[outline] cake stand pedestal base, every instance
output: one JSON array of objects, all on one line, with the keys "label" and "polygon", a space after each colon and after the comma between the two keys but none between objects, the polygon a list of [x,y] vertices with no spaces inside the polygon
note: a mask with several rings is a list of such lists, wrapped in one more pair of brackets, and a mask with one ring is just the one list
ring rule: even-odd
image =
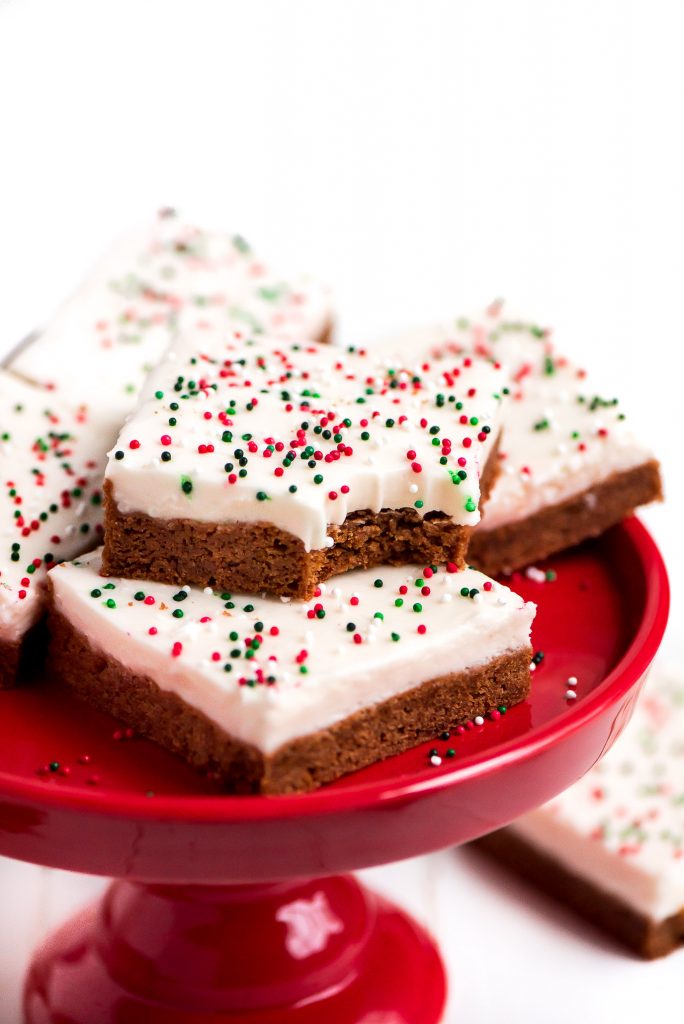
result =
[{"label": "cake stand pedestal base", "polygon": [[445,974],[436,947],[426,933],[404,912],[367,890],[348,875],[319,880],[255,885],[213,886],[154,885],[123,881],[113,882],[101,901],[59,929],[36,954],[26,982],[25,1011],[27,1024],[205,1024],[431,1024],[439,1022],[445,1001]]}]

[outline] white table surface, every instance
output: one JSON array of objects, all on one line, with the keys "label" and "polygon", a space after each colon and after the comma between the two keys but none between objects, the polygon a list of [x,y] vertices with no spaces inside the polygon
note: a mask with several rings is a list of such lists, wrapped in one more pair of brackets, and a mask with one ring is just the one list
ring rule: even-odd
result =
[{"label": "white table surface", "polygon": [[[0,0],[0,353],[45,319],[108,239],[161,205],[176,204],[198,219],[239,230],[279,265],[316,270],[337,286],[342,336],[356,340],[468,310],[502,293],[524,311],[559,326],[559,343],[592,369],[605,391],[621,395],[664,462],[669,504],[647,516],[662,545],[673,575],[673,620],[665,648],[671,657],[684,657],[677,631],[682,600],[681,479],[682,262],[684,161],[680,133],[684,7],[674,0],[366,0],[122,0],[104,5],[81,0]],[[464,851],[444,853],[370,871],[366,878],[428,922],[441,944],[452,980],[448,1024],[563,1024],[670,1020],[681,999],[682,952],[652,965],[634,961],[546,900]],[[18,993],[27,958],[41,937],[103,883],[0,859],[0,1024],[18,1024]]]}]

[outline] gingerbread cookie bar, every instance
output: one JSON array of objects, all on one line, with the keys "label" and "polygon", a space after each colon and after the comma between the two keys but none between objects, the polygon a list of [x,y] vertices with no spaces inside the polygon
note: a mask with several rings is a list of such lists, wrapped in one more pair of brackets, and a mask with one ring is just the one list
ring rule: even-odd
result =
[{"label": "gingerbread cookie bar", "polygon": [[523,700],[529,690],[530,630],[535,607],[474,570],[413,566],[351,572],[322,587],[314,600],[304,603],[115,578],[105,581],[100,574],[99,553],[58,567],[51,573],[52,603],[50,626],[53,639],[50,664],[59,679],[89,701],[199,767],[216,774],[229,791],[280,793],[308,790],[412,746],[476,715]]},{"label": "gingerbread cookie bar", "polygon": [[122,430],[106,471],[106,533],[103,566],[104,574],[308,598],[321,580],[356,567],[413,562],[463,562],[469,533],[479,519],[482,473],[492,469],[499,427],[501,373],[485,360],[461,358],[431,374],[406,372],[400,363],[373,362],[363,350],[342,352],[331,347],[229,333],[207,332],[179,338],[148,382],[141,405]]},{"label": "gingerbread cookie bar", "polygon": [[499,455],[501,468],[481,523],[472,535],[468,558],[489,575],[512,570],[546,557],[606,530],[642,505],[663,498],[659,464],[629,426],[616,398],[599,395],[584,371],[555,351],[550,330],[508,314],[502,303],[495,303],[481,315],[384,341],[381,350],[408,353],[417,361],[428,359],[435,364],[473,351],[502,363],[508,377],[509,400],[503,413],[503,435]]},{"label": "gingerbread cookie bar", "polygon": [[477,846],[621,941],[646,959],[667,955],[684,941],[684,691],[681,672],[671,673],[656,665],[631,721],[612,749],[589,774],[559,797],[501,831],[476,842]]},{"label": "gingerbread cookie bar", "polygon": [[329,291],[311,278],[284,279],[265,266],[242,237],[190,226],[167,209],[152,224],[121,239],[99,262],[73,297],[58,312],[41,333],[9,362],[10,368],[32,382],[42,384],[71,403],[91,402],[90,417],[105,418],[118,429],[137,401],[137,395],[148,372],[158,362],[179,327],[237,324],[255,332],[268,332],[280,337],[327,340],[333,324]]},{"label": "gingerbread cookie bar", "polygon": [[44,611],[47,572],[56,562],[73,557],[101,541],[102,483],[106,452],[113,439],[82,410],[73,409],[55,397],[0,370],[0,656],[0,689],[16,683],[22,656],[41,643],[32,631]]}]

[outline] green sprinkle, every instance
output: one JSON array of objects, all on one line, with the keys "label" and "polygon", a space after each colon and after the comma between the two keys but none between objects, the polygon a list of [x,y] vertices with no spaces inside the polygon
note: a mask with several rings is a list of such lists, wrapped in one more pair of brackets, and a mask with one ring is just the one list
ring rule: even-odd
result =
[{"label": "green sprinkle", "polygon": [[102,595],[100,594],[102,593],[100,589],[94,588],[91,592],[90,596],[94,598],[98,598]]}]

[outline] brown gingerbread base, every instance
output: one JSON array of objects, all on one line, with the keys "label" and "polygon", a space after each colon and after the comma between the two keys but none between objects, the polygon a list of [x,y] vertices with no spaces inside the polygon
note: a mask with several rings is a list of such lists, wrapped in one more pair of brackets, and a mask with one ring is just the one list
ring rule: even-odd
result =
[{"label": "brown gingerbread base", "polygon": [[[137,512],[122,514],[117,505],[111,482],[105,479],[105,543],[102,558],[102,575],[146,579],[178,585],[193,585],[241,592],[264,593],[306,600],[312,598],[318,583],[355,568],[370,568],[377,565],[442,564],[449,562],[464,566],[472,528],[454,524],[448,515],[434,511],[423,516],[411,508],[373,512],[366,510],[350,513],[342,525],[328,527],[328,536],[335,542],[331,547],[307,552],[300,539],[265,522],[249,523],[206,523],[190,519],[161,520]],[[485,502],[498,471],[497,446],[492,449],[481,480],[481,502]]]},{"label": "brown gingerbread base", "polygon": [[543,509],[523,520],[487,530],[485,509],[481,525],[472,533],[468,550],[468,562],[488,575],[493,576],[527,566],[600,534],[643,505],[663,498],[659,463],[653,460],[627,471],[614,474],[604,482],[565,501]]},{"label": "brown gingerbread base", "polygon": [[611,935],[644,959],[653,959],[669,954],[684,942],[684,911],[661,921],[655,921],[641,914],[579,875],[568,870],[557,861],[515,834],[514,829],[503,829],[475,841],[472,845],[557,900],[567,905],[587,920]]},{"label": "brown gingerbread base", "polygon": [[47,632],[44,621],[41,620],[30,628],[20,639],[10,642],[0,640],[0,690],[12,688],[23,680],[27,678],[42,666],[47,648]]},{"label": "brown gingerbread base", "polygon": [[49,619],[51,638],[49,665],[56,678],[94,706],[112,714],[137,731],[184,758],[197,768],[214,773],[228,792],[278,794],[312,790],[343,775],[410,748],[503,703],[508,707],[525,699],[529,690],[531,649],[525,648],[465,672],[438,678],[380,704],[365,709],[331,727],[300,738],[281,747],[274,755],[266,756],[252,746],[232,738],[201,713],[188,706],[177,695],[163,691],[149,678],[136,675],[95,647],[53,607]]},{"label": "brown gingerbread base", "polygon": [[0,690],[11,688],[16,684],[19,672],[19,668],[21,659],[21,641],[16,641],[10,642],[4,641],[0,641]]}]

